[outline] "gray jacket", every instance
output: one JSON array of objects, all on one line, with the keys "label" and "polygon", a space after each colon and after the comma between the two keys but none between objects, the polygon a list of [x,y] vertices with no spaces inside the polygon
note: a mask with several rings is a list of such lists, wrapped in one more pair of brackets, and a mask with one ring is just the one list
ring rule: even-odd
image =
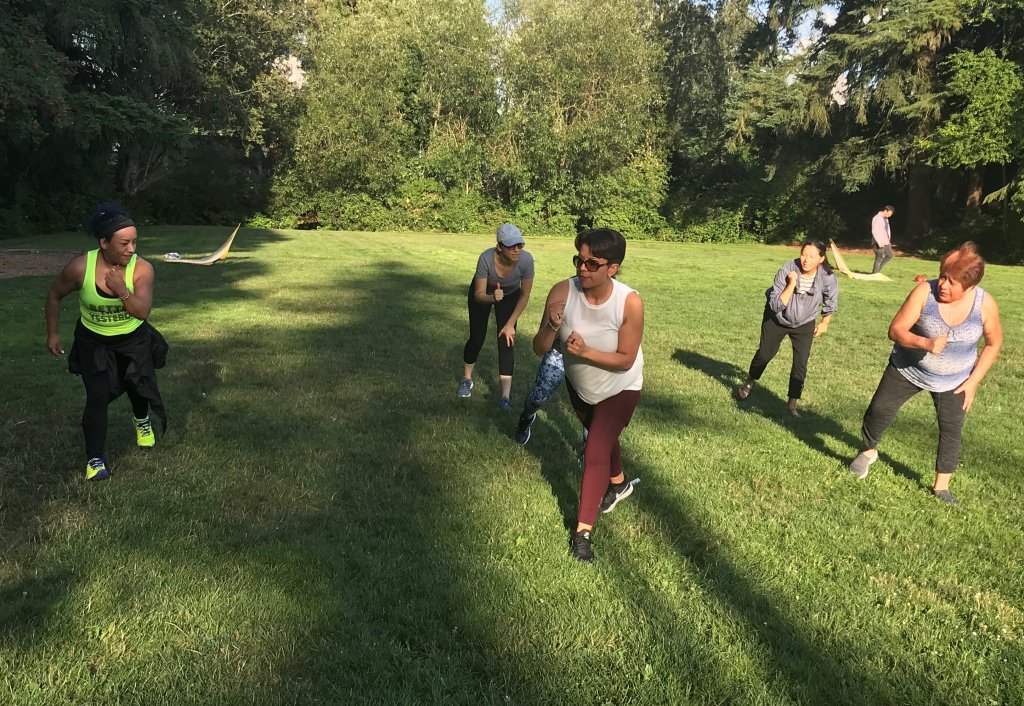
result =
[{"label": "gray jacket", "polygon": [[838,282],[836,274],[827,274],[823,266],[818,268],[811,290],[804,295],[794,292],[787,307],[783,305],[780,296],[786,286],[788,274],[794,271],[800,273],[799,261],[794,259],[786,262],[778,271],[772,287],[766,290],[767,306],[781,325],[796,328],[816,319],[820,308],[822,316],[828,316],[836,311],[838,299]]}]

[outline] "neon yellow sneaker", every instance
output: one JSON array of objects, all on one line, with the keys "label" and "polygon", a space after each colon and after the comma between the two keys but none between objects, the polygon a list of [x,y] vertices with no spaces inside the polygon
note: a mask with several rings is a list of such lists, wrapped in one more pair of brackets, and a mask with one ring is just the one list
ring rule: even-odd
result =
[{"label": "neon yellow sneaker", "polygon": [[106,465],[105,459],[101,457],[96,457],[89,460],[86,467],[86,480],[93,481],[104,480],[110,477],[109,471]]},{"label": "neon yellow sneaker", "polygon": [[147,417],[143,419],[134,419],[135,427],[136,431],[137,445],[143,448],[152,448],[155,444],[155,436],[150,419]]}]

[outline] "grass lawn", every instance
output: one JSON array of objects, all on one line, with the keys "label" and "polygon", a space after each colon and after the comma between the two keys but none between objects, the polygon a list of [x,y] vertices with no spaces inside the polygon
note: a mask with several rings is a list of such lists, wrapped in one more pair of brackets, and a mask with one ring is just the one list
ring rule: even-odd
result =
[{"label": "grass lawn", "polygon": [[[1024,495],[1021,491],[1024,269],[991,266],[982,284],[999,300],[1006,342],[968,417],[961,468],[952,483],[964,506],[950,509],[929,496],[937,437],[934,409],[924,394],[909,402],[882,444],[882,459],[860,483],[844,470],[859,444],[860,419],[887,361],[887,325],[920,273],[935,276],[938,263],[900,258],[885,267],[893,283],[841,280],[839,311],[828,334],[814,345],[801,419],[784,414],[790,353],[786,345],[742,409],[729,396],[756,348],[764,291],[794,248],[631,243],[621,277],[646,300],[645,386],[638,411],[623,437],[627,473],[643,478],[635,496],[598,521],[592,567],[568,558],[566,523],[576,515],[579,429],[563,392],[541,414],[527,448],[511,442],[516,413],[499,412],[494,336],[484,346],[472,399],[455,398],[467,328],[465,292],[487,236],[241,231],[228,261],[209,268],[162,263],[161,252],[212,252],[227,235],[227,228],[144,228],[140,250],[157,268],[153,321],[173,347],[160,381],[172,426],[153,451],[135,450],[127,398],[112,404],[108,454],[114,476],[102,484],[83,481],[82,383],[46,352],[43,304],[50,277],[0,278],[0,371],[0,704],[1012,704],[1024,699]],[[569,239],[529,239],[538,267],[535,295],[521,323],[513,397],[518,409],[537,368],[529,345],[549,286],[572,273]],[[74,248],[90,244],[81,234],[5,242],[6,247]],[[66,299],[60,331],[69,350],[77,308]],[[849,256],[853,269],[869,270],[868,256]]]}]

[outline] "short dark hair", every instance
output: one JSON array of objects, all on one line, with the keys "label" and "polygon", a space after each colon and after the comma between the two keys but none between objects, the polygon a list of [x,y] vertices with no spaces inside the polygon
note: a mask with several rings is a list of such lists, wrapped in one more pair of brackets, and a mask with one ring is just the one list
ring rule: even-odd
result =
[{"label": "short dark hair", "polygon": [[626,241],[623,235],[616,230],[605,228],[599,228],[581,232],[575,239],[575,246],[578,251],[586,244],[594,257],[607,259],[610,264],[621,264],[624,260],[626,248]]},{"label": "short dark hair", "polygon": [[109,241],[114,233],[124,228],[135,226],[134,222],[126,209],[118,202],[108,202],[99,205],[92,214],[86,229],[87,233],[94,238]]},{"label": "short dark hair", "polygon": [[895,211],[895,208],[891,205],[886,204],[888,205],[883,206],[882,210],[884,211],[888,211],[892,213],[896,212]]}]

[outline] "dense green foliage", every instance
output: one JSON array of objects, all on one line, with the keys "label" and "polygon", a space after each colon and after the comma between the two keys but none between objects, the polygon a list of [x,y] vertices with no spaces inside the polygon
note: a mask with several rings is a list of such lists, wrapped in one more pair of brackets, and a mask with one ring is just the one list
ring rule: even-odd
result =
[{"label": "dense green foliage", "polygon": [[[921,394],[903,408],[866,480],[857,482],[843,467],[858,449],[860,421],[891,347],[885,329],[919,272],[935,275],[936,262],[899,257],[885,268],[895,282],[842,281],[839,310],[828,333],[814,344],[800,420],[784,413],[790,355],[787,344],[745,404],[730,399],[758,342],[761,293],[793,248],[638,242],[630,243],[622,278],[645,296],[645,390],[622,444],[626,469],[643,480],[632,498],[597,521],[595,566],[580,566],[568,557],[565,522],[576,515],[579,427],[562,388],[538,418],[528,447],[513,445],[514,415],[497,410],[497,359],[492,336],[482,352],[472,399],[456,399],[466,324],[465,287],[489,236],[241,230],[229,260],[209,269],[157,262],[153,320],[172,347],[160,383],[172,425],[152,451],[136,450],[127,399],[110,406],[111,481],[86,483],[80,425],[82,383],[46,351],[40,310],[50,276],[0,279],[0,356],[5,374],[0,420],[0,703],[21,706],[244,706],[380,704],[842,706],[1015,704],[1024,690],[1024,551],[1016,539],[1024,518],[1019,390],[1024,374],[1024,271],[990,266],[982,284],[998,299],[1007,336],[1002,355],[980,387],[965,428],[963,463],[952,485],[965,504],[953,510],[928,495],[938,431],[931,399]],[[571,239],[531,239],[538,284],[519,328],[513,399],[521,403],[537,367],[528,340],[539,324],[541,295],[570,269]],[[224,228],[144,227],[140,252],[209,252],[225,238]],[[81,234],[17,240],[15,247],[81,247]],[[59,330],[69,342],[76,308],[67,300]],[[713,282],[717,307],[709,316],[707,282]],[[854,269],[869,268],[869,257],[851,255]]]},{"label": "dense green foliage", "polygon": [[482,231],[507,218],[532,233],[567,233],[587,224],[611,225],[631,236],[697,240],[790,242],[807,234],[868,246],[867,221],[881,203],[894,203],[897,245],[927,250],[972,236],[991,258],[1024,256],[1024,108],[1024,4],[1019,0],[902,0],[878,6],[858,2],[643,0],[402,0],[158,0],[87,0],[77,3],[11,1],[0,7],[0,21],[12,30],[0,39],[0,59],[10,68],[0,79],[0,209],[9,233],[76,224],[98,198],[121,197],[145,218],[160,222],[218,222],[234,220],[302,227]]}]

